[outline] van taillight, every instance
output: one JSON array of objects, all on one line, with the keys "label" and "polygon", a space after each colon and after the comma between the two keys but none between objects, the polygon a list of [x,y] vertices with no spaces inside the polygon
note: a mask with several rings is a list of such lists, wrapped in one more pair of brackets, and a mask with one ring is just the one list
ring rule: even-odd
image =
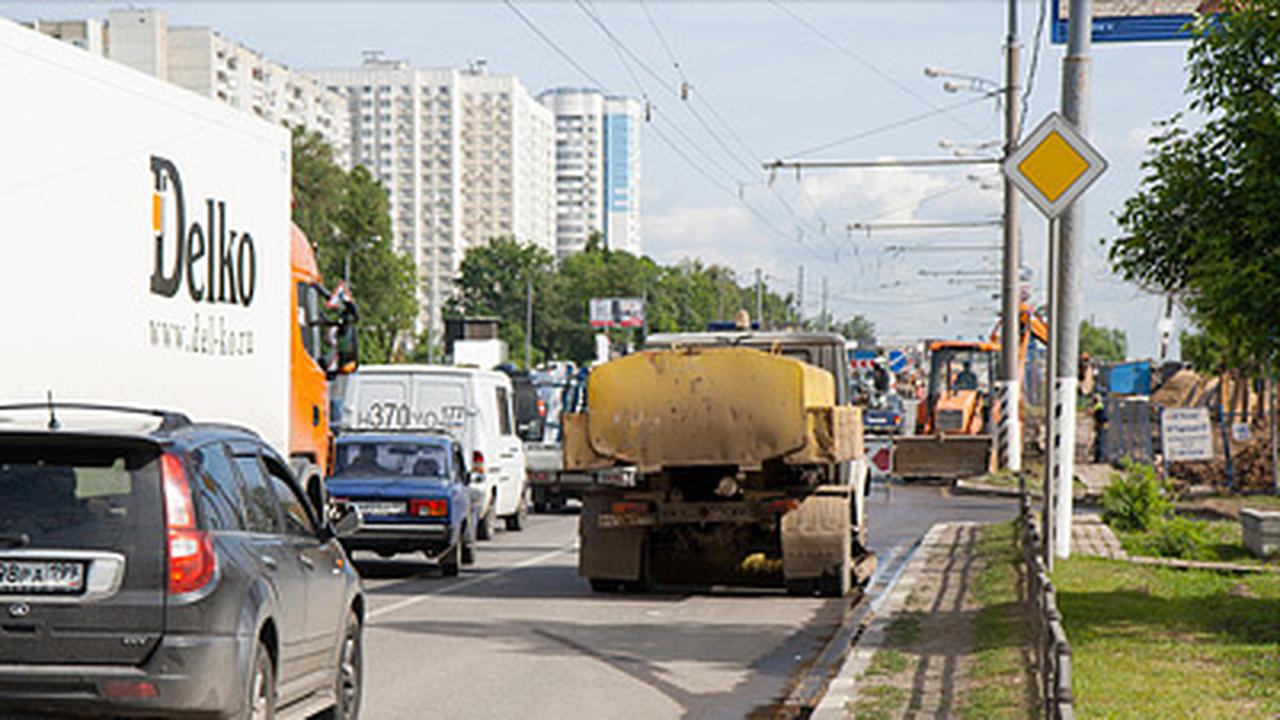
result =
[{"label": "van taillight", "polygon": [[537,404],[537,410],[539,417],[545,418],[547,414],[547,407],[545,401],[541,399],[538,399]]},{"label": "van taillight", "polygon": [[485,471],[485,458],[483,453],[478,450],[474,450],[472,456],[472,473],[483,474]]},{"label": "van taillight", "polygon": [[168,590],[170,594],[181,594],[196,591],[206,586],[212,578],[216,565],[216,557],[209,534],[197,527],[192,493],[181,460],[175,455],[166,452],[160,457],[166,516],[168,555]]}]

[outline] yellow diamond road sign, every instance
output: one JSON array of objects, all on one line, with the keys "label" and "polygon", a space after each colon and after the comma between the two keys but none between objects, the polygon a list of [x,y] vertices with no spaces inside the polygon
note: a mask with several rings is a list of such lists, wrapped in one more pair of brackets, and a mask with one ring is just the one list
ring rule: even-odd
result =
[{"label": "yellow diamond road sign", "polygon": [[1048,217],[1055,218],[1060,214],[1101,175],[1107,166],[1105,158],[1059,114],[1051,113],[1020,145],[1004,163],[1003,170],[1015,185]]}]

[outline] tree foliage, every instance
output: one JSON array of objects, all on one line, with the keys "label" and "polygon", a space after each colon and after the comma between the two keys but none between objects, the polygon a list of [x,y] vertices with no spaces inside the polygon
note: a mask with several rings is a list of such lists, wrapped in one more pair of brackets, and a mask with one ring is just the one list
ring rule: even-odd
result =
[{"label": "tree foliage", "polygon": [[[1207,118],[1198,129],[1185,129],[1180,115],[1161,124],[1162,132],[1151,141],[1151,152],[1143,167],[1146,173],[1138,193],[1127,201],[1118,219],[1123,234],[1110,248],[1111,264],[1127,279],[1158,293],[1173,294],[1203,331],[1193,351],[1201,358],[1227,358],[1254,368],[1275,356],[1280,339],[1280,207],[1280,3],[1276,0],[1235,0],[1228,3],[1218,22],[1198,20],[1188,55],[1190,110]],[[1209,353],[1204,343],[1221,344]]]},{"label": "tree foliage", "polygon": [[1091,359],[1107,362],[1119,362],[1125,360],[1127,356],[1127,334],[1119,328],[1109,328],[1092,324],[1088,319],[1080,322],[1079,335],[1079,352],[1088,354]]},{"label": "tree foliage", "polygon": [[346,173],[333,160],[332,151],[318,133],[293,132],[292,163],[293,220],[308,238],[314,249],[321,274],[331,287],[349,274],[349,284],[360,311],[361,362],[386,362],[393,357],[398,337],[411,330],[417,310],[412,259],[397,255],[392,246],[392,234],[386,191],[362,165]]},{"label": "tree foliage", "polygon": [[[518,359],[524,339],[526,283],[532,283],[533,313],[532,341],[534,361],[568,358],[582,363],[594,357],[596,331],[589,326],[589,299],[605,297],[641,297],[646,299],[647,329],[650,333],[701,331],[714,321],[732,322],[740,309],[755,315],[756,289],[753,281],[741,283],[730,269],[689,259],[664,267],[650,258],[607,249],[596,239],[588,242],[586,251],[564,258],[558,265],[547,252],[506,237],[469,250],[462,261],[458,295],[448,306],[454,315],[498,317],[501,335]],[[795,325],[794,299],[764,286],[761,293],[762,318],[752,318],[767,328]],[[644,330],[617,329],[609,331],[613,342],[640,344]],[[858,316],[845,326],[872,331],[870,323]]]}]

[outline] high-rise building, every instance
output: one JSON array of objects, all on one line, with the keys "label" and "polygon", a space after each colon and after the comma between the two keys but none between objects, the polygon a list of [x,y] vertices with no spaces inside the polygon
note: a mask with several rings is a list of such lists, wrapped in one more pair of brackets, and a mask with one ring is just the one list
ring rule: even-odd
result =
[{"label": "high-rise building", "polygon": [[167,81],[254,114],[267,121],[318,132],[335,150],[335,160],[346,167],[349,163],[349,136],[345,99],[308,76],[299,73],[225,37],[208,27],[169,26],[167,14],[153,9],[110,10],[106,24],[94,19],[51,21],[37,20],[27,24],[32,28]]},{"label": "high-rise building", "polygon": [[639,203],[639,125],[642,118],[642,105],[634,99],[608,96],[594,89],[556,88],[541,93],[538,100],[555,115],[555,155],[556,245],[558,256],[563,257],[582,251],[592,233],[601,232],[606,247],[640,254]]},{"label": "high-rise building", "polygon": [[496,238],[508,237],[554,251],[553,128],[551,112],[537,103],[514,75],[490,75],[481,64],[468,70],[412,68],[407,62],[369,56],[359,68],[315,70],[311,73],[329,87],[347,95],[353,162],[368,167],[389,191],[395,248],[413,258],[418,278],[419,317],[416,326],[418,333],[430,327],[437,338],[442,327],[441,305],[451,296],[464,251]]}]

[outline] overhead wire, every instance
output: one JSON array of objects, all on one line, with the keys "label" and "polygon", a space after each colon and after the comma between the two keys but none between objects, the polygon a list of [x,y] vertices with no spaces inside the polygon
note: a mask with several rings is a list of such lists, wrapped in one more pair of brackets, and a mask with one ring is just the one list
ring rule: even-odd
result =
[{"label": "overhead wire", "polygon": [[1048,0],[1040,0],[1038,13],[1037,24],[1032,47],[1032,57],[1029,64],[1027,80],[1020,101],[1020,112],[1019,127],[1025,129],[1025,123],[1028,112],[1030,98],[1033,92],[1043,43],[1043,34],[1047,21],[1047,10]]},{"label": "overhead wire", "polygon": [[[740,154],[729,146],[692,104],[686,101],[684,87],[673,90],[662,75],[618,37],[607,24],[601,15],[589,6],[585,0],[574,0],[579,8],[616,48],[626,54],[641,68],[684,105],[686,109],[702,129],[727,156],[746,170],[749,177],[760,171],[750,160],[744,160]],[[799,230],[823,237],[825,233],[820,225],[817,232],[805,222],[789,201],[770,185],[766,185],[770,192],[789,214]],[[679,71],[682,82],[687,83],[686,75]],[[674,58],[674,52],[669,56]]]},{"label": "overhead wire", "polygon": [[[899,90],[936,111],[941,109],[937,104],[879,67],[874,63],[854,51],[794,11],[775,0],[769,0],[770,4],[794,20],[837,50]],[[976,129],[959,118],[952,116],[947,117],[970,133],[977,133]]]}]

